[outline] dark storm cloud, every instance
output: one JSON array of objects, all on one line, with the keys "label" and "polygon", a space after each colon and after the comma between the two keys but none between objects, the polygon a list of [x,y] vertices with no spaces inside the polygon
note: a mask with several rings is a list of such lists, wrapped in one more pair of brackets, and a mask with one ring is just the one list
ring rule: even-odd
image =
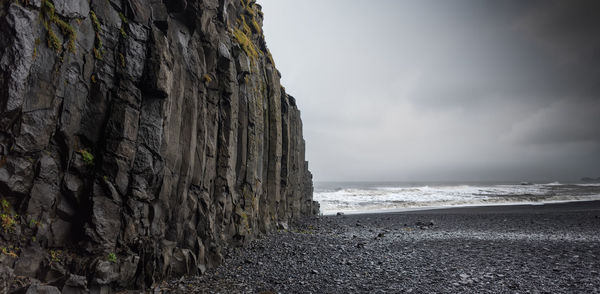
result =
[{"label": "dark storm cloud", "polygon": [[514,22],[514,28],[539,47],[541,54],[548,55],[547,62],[550,66],[549,71],[543,74],[549,75],[548,82],[554,85],[554,92],[545,95],[545,99],[554,101],[539,110],[520,125],[517,132],[526,133],[529,140],[520,140],[543,144],[588,142],[589,143],[600,143],[600,109],[600,57],[600,18],[598,14],[600,7],[600,1],[537,1],[527,9]]},{"label": "dark storm cloud", "polygon": [[284,85],[298,100],[304,120],[308,159],[317,180],[483,180],[524,179],[575,179],[585,175],[600,174],[600,74],[600,18],[596,17],[600,1],[347,1],[337,0],[323,1],[263,0],[267,41],[282,73]]},{"label": "dark storm cloud", "polygon": [[542,46],[562,63],[572,64],[587,67],[599,63],[597,56],[600,52],[600,38],[598,38],[598,29],[600,25],[598,14],[600,7],[600,1],[538,1],[529,8],[516,23],[516,28],[523,31]]},{"label": "dark storm cloud", "polygon": [[547,144],[562,144],[583,142],[596,143],[600,142],[600,103],[600,99],[595,98],[593,99],[568,99],[560,100],[544,108],[540,109],[528,118],[519,122],[510,134],[510,137],[520,143]]}]

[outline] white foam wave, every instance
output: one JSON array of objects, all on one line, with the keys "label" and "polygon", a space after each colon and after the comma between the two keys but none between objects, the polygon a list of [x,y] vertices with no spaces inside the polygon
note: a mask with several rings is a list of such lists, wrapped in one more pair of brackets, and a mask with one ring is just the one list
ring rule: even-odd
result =
[{"label": "white foam wave", "polygon": [[561,183],[556,181],[554,182],[553,182],[545,184],[543,185],[550,186],[559,186],[564,184]]},{"label": "white foam wave", "polygon": [[407,187],[399,186],[392,186],[361,188],[344,188],[334,191],[315,192],[314,199],[321,203],[321,211],[325,214],[340,212],[364,211],[377,210],[427,207],[501,204],[506,203],[523,203],[527,202],[536,203],[551,201],[593,200],[600,199],[600,189],[597,193],[577,194],[560,192],[567,187],[557,183],[526,185],[495,185],[483,186],[461,185]]}]

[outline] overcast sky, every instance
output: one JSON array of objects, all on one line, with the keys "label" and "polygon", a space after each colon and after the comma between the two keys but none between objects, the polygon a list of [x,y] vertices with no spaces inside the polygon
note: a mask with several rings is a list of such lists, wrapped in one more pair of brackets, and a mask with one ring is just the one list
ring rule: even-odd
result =
[{"label": "overcast sky", "polygon": [[265,14],[264,31],[287,92],[296,98],[302,114],[309,164],[316,181],[367,181],[576,180],[585,176],[600,177],[600,1],[509,1],[289,0],[258,0]]}]

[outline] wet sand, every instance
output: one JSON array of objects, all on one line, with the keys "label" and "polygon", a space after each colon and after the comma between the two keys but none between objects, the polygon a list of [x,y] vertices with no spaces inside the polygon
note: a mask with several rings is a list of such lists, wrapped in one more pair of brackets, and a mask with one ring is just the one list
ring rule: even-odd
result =
[{"label": "wet sand", "polygon": [[224,265],[210,270],[203,276],[182,278],[162,285],[161,290],[176,293],[257,293],[263,291],[267,293],[453,293],[460,292],[483,293],[600,293],[600,201],[538,205],[468,207],[391,213],[327,216],[303,220],[291,226],[289,230],[270,234],[243,247],[228,250]]}]

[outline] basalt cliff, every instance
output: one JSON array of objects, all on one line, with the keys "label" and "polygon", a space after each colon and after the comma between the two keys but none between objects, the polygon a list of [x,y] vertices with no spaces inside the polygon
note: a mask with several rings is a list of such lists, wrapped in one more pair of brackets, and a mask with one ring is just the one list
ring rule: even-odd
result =
[{"label": "basalt cliff", "polygon": [[0,293],[23,280],[34,281],[39,291],[57,289],[66,293],[105,292],[114,289],[147,288],[166,278],[199,273],[222,262],[224,247],[241,245],[260,234],[282,228],[295,218],[318,213],[318,204],[312,200],[312,177],[304,156],[305,151],[300,114],[294,98],[285,92],[263,36],[261,7],[252,0],[3,0],[0,5],[0,214]]}]

